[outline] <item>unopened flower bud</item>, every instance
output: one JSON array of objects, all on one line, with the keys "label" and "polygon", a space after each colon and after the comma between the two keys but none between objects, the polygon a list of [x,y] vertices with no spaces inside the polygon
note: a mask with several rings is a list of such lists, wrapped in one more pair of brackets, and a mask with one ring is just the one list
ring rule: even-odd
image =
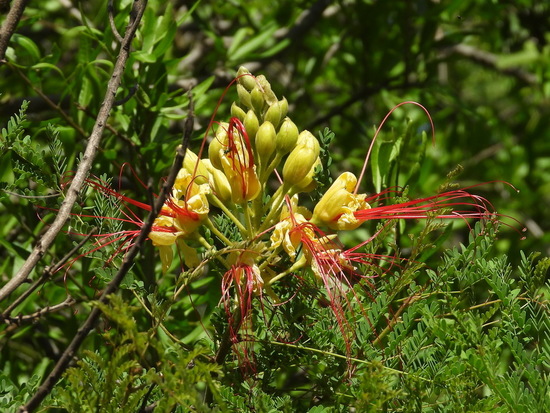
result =
[{"label": "unopened flower bud", "polygon": [[256,78],[256,81],[260,86],[264,95],[264,98],[268,105],[272,105],[276,103],[278,100],[274,92],[272,91],[270,83],[267,80],[264,75],[261,75]]},{"label": "unopened flower bud", "polygon": [[299,182],[294,185],[295,190],[299,190],[299,192],[309,192],[316,188],[317,183],[314,178],[316,173],[316,170],[322,165],[321,161],[318,156],[315,162],[306,176]]},{"label": "unopened flower bud", "polygon": [[256,136],[259,126],[259,122],[254,110],[250,109],[246,114],[244,118],[243,123],[250,141],[253,142]]},{"label": "unopened flower bud", "polygon": [[256,86],[256,82],[255,79],[245,67],[241,66],[238,71],[237,74],[239,84],[243,85],[246,89],[246,90],[250,91]]},{"label": "unopened flower bud", "polygon": [[304,130],[299,134],[297,142],[297,145],[304,145],[309,147],[313,149],[316,154],[316,156],[318,156],[320,152],[320,146],[319,142],[312,133],[306,130]]},{"label": "unopened flower bud", "polygon": [[301,182],[307,175],[310,171],[318,156],[314,149],[305,145],[298,145],[292,150],[287,159],[283,168],[283,177],[284,183],[293,186]]},{"label": "unopened flower bud", "polygon": [[282,155],[289,153],[296,145],[299,135],[299,131],[296,125],[287,117],[283,122],[276,137],[276,148],[278,152]]},{"label": "unopened flower bud", "polygon": [[288,110],[288,102],[286,98],[284,96],[278,103],[281,109],[281,119],[283,119],[287,116]]},{"label": "unopened flower bud", "polygon": [[234,102],[233,101],[231,108],[231,116],[234,117],[238,118],[241,122],[244,122],[244,118],[246,114],[246,112]]},{"label": "unopened flower bud", "polygon": [[277,102],[269,107],[264,115],[264,120],[267,121],[271,122],[274,126],[277,129],[281,120],[281,106],[279,102]]},{"label": "unopened flower bud", "polygon": [[240,84],[237,84],[237,92],[240,103],[245,106],[249,108],[252,108],[251,97],[250,92],[248,92],[244,86]]},{"label": "unopened flower bud", "polygon": [[260,159],[260,161],[263,165],[267,165],[272,156],[275,151],[275,142],[276,134],[274,125],[270,121],[265,121],[259,128],[257,133],[255,142],[256,146],[256,150]]},{"label": "unopened flower bud", "polygon": [[256,87],[250,92],[251,102],[252,108],[257,112],[255,113],[261,114],[263,110],[265,104],[264,95],[261,90],[257,87]]},{"label": "unopened flower bud", "polygon": [[231,187],[227,178],[225,174],[220,170],[214,167],[211,162],[207,158],[203,162],[209,173],[209,179],[210,185],[214,194],[223,202],[228,202],[231,198]]}]

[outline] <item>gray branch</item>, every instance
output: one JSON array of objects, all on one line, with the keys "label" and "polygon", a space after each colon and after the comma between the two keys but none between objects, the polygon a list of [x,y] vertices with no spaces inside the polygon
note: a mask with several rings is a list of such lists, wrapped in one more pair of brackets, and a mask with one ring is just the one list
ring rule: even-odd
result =
[{"label": "gray branch", "polygon": [[111,78],[108,83],[106,95],[97,117],[94,127],[90,136],[83,156],[56,218],[46,232],[37,243],[35,247],[17,274],[0,289],[0,302],[4,300],[16,289],[27,280],[30,273],[51,245],[69,217],[74,204],[89,172],[98,150],[106,123],[114,103],[117,90],[120,84],[129,53],[131,42],[134,37],[148,0],[135,0],[130,19]]},{"label": "gray branch", "polygon": [[23,14],[23,12],[29,0],[16,0],[10,9],[3,26],[0,30],[0,62],[4,60],[6,51],[10,40]]}]

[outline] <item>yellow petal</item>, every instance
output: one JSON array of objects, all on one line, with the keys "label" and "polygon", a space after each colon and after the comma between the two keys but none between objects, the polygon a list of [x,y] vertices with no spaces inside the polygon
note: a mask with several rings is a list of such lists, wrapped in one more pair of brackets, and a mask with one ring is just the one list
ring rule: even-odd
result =
[{"label": "yellow petal", "polygon": [[365,201],[366,195],[353,193],[357,184],[357,179],[351,172],[343,172],[334,182],[315,207],[313,213],[312,222],[316,224],[322,224],[336,230],[351,230],[356,228],[363,222],[355,218],[354,212],[363,209],[369,209],[370,205]]},{"label": "yellow petal", "polygon": [[160,245],[159,247],[158,245],[159,250],[159,254],[161,259],[162,268],[162,272],[165,273],[170,267],[172,263],[173,257],[173,251],[171,246]]}]

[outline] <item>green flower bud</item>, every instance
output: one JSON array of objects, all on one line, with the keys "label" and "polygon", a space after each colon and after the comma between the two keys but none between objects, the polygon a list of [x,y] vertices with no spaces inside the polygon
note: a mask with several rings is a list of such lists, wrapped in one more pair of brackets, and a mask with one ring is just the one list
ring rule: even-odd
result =
[{"label": "green flower bud", "polygon": [[283,99],[278,102],[281,109],[281,119],[283,119],[287,116],[288,110],[288,102],[286,98],[284,96]]},{"label": "green flower bud", "polygon": [[184,157],[183,167],[192,175],[198,162],[195,184],[196,183],[200,185],[208,182],[208,171],[202,160],[199,160],[196,154],[191,151],[192,150],[187,149],[185,159]]},{"label": "green flower bud", "polygon": [[316,158],[318,155],[319,157],[320,150],[320,146],[319,142],[312,133],[306,130],[305,130],[300,133],[298,137],[297,146],[304,145],[309,147],[314,150]]},{"label": "green flower bud", "polygon": [[252,108],[251,96],[250,94],[243,85],[239,84],[237,84],[237,92],[240,103],[246,107],[251,108]]},{"label": "green flower bud", "polygon": [[269,107],[264,115],[264,120],[267,121],[271,122],[274,126],[277,129],[281,120],[281,105],[277,102]]},{"label": "green flower bud", "polygon": [[234,102],[233,101],[231,108],[231,116],[234,117],[238,118],[241,122],[244,122],[244,117],[245,119],[246,112]]},{"label": "green flower bud", "polygon": [[276,137],[276,147],[277,151],[283,155],[289,153],[296,146],[299,134],[299,131],[296,125],[287,117],[283,122]]},{"label": "green flower bud", "polygon": [[231,187],[227,178],[225,174],[220,170],[214,167],[208,159],[204,159],[204,164],[209,173],[209,181],[213,192],[222,202],[226,202],[230,201],[232,196]]},{"label": "green flower bud", "polygon": [[278,102],[278,100],[274,92],[272,91],[270,83],[267,80],[264,75],[259,75],[261,76],[256,77],[256,81],[260,86],[264,95],[264,98],[268,105],[272,105]]},{"label": "green flower bud", "polygon": [[296,188],[300,192],[309,192],[313,190],[318,185],[314,178],[316,169],[320,166],[322,167],[321,159],[318,156],[307,175],[299,182],[294,185],[295,190]]},{"label": "green flower bud", "polygon": [[271,122],[265,121],[259,128],[257,133],[255,142],[256,146],[256,150],[260,159],[260,161],[263,165],[267,165],[275,151],[275,141],[276,135],[275,128]]},{"label": "green flower bud", "polygon": [[299,183],[307,176],[318,157],[318,155],[312,147],[305,145],[297,145],[289,155],[283,168],[283,177],[284,183],[293,186]]},{"label": "green flower bud", "polygon": [[259,126],[259,122],[257,117],[254,111],[251,108],[246,114],[243,121],[246,131],[251,142],[254,142]]},{"label": "green flower bud", "polygon": [[256,86],[256,82],[254,78],[250,73],[245,67],[241,66],[238,71],[237,73],[237,77],[239,77],[238,82],[239,84],[243,85],[246,89],[246,90],[250,91]]},{"label": "green flower bud", "polygon": [[260,114],[264,111],[263,110],[265,104],[264,95],[261,90],[257,87],[256,87],[250,92],[251,102],[252,107],[256,112],[256,113]]}]

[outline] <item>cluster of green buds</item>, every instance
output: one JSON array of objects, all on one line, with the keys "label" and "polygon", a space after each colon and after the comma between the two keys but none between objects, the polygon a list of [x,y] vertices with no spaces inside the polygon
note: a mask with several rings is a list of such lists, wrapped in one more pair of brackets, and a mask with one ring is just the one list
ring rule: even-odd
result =
[{"label": "cluster of green buds", "polygon": [[[347,175],[344,183],[339,177],[312,213],[298,206],[298,193],[312,191],[316,185],[315,174],[321,167],[319,140],[308,130],[300,131],[288,115],[288,103],[285,98],[279,99],[264,76],[254,77],[242,66],[236,76],[237,101],[231,105],[231,116],[228,122],[220,122],[209,143],[207,159],[201,159],[191,151],[187,152],[184,165],[174,187],[173,194],[155,223],[150,238],[160,249],[164,272],[170,267],[173,255],[167,248],[175,243],[191,263],[197,263],[196,254],[189,254],[189,246],[184,240],[195,239],[208,248],[212,248],[200,234],[199,228],[203,223],[215,234],[224,247],[234,250],[240,249],[243,242],[230,239],[207,217],[210,204],[220,209],[238,230],[248,250],[256,251],[254,263],[261,272],[255,283],[267,286],[272,278],[278,279],[278,273],[270,265],[280,260],[276,255],[285,250],[293,262],[296,258],[296,250],[305,238],[322,246],[324,236],[318,236],[320,231],[312,230],[313,224],[335,229],[353,229],[361,223],[353,217],[353,210],[369,208],[368,204],[361,200],[361,195],[351,195],[355,181]],[[293,239],[291,249],[288,242],[281,242],[284,237]],[[242,264],[233,258],[225,261],[238,265]],[[246,261],[251,262],[249,253]],[[282,167],[282,174],[277,171]]]}]

